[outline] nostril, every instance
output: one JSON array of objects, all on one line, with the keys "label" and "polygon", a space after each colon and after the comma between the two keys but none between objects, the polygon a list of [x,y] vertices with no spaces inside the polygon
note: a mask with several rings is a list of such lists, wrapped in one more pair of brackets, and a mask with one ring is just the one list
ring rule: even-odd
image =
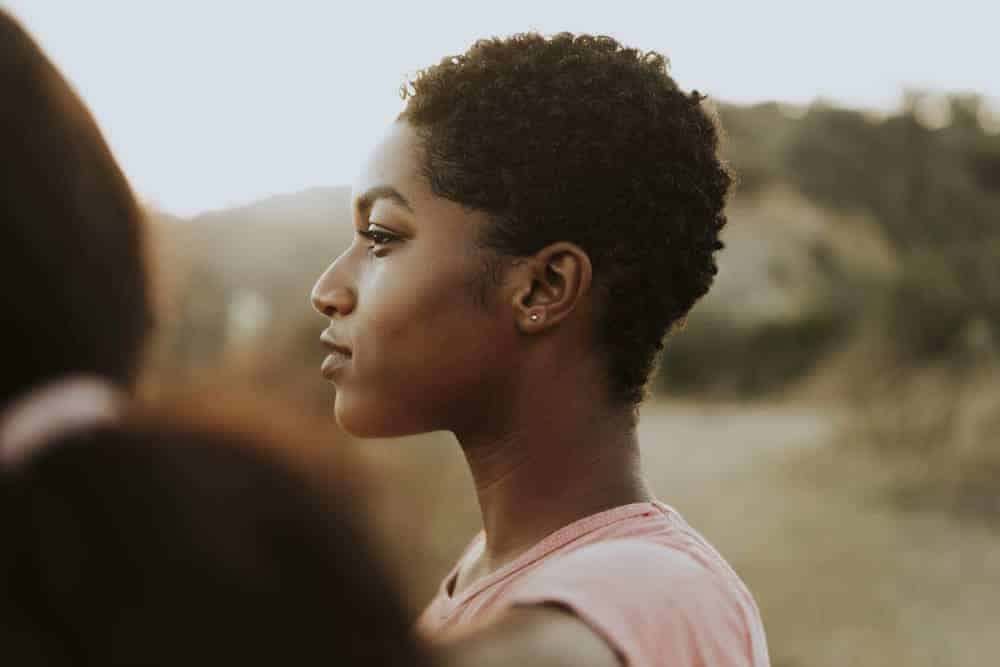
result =
[{"label": "nostril", "polygon": [[318,283],[311,295],[312,304],[315,311],[330,319],[335,315],[346,315],[354,308],[354,298],[351,290],[345,287],[325,287]]}]

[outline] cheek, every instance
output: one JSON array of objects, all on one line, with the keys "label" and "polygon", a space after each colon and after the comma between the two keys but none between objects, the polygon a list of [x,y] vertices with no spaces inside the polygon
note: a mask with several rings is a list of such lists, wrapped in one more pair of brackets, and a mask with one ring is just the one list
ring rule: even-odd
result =
[{"label": "cheek", "polygon": [[364,310],[364,331],[360,344],[370,348],[372,355],[367,361],[376,364],[383,362],[405,363],[408,358],[415,363],[424,359],[445,358],[462,348],[483,314],[475,303],[469,285],[468,266],[443,264],[439,258],[421,260],[415,257],[407,265],[385,266],[372,274],[370,282],[365,286],[369,302]]},{"label": "cheek", "polygon": [[377,276],[364,287],[379,298],[370,300],[358,313],[364,317],[355,359],[357,376],[342,408],[344,419],[349,421],[348,412],[371,412],[368,418],[375,419],[375,410],[363,407],[378,405],[378,420],[393,421],[399,428],[419,428],[415,421],[441,414],[451,406],[471,400],[490,364],[496,364],[497,318],[479,305],[468,272],[455,267],[449,271],[439,266],[436,273],[412,273],[409,281],[376,280]]},{"label": "cheek", "polygon": [[388,302],[369,322],[373,333],[370,337],[372,357],[365,360],[371,370],[388,375],[383,379],[397,383],[405,383],[422,378],[421,382],[432,382],[436,376],[443,375],[440,380],[444,381],[475,361],[482,346],[482,341],[490,337],[482,330],[488,326],[481,313],[472,308],[460,294],[452,294],[444,290],[412,290],[406,298]]}]

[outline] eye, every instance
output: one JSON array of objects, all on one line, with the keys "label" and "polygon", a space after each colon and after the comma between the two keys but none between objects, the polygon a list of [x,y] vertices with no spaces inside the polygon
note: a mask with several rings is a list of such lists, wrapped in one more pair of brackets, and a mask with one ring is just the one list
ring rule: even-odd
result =
[{"label": "eye", "polygon": [[368,246],[370,252],[377,250],[377,246],[384,246],[394,242],[400,240],[398,236],[376,226],[370,223],[368,229],[358,231],[359,235],[371,241],[371,245]]}]

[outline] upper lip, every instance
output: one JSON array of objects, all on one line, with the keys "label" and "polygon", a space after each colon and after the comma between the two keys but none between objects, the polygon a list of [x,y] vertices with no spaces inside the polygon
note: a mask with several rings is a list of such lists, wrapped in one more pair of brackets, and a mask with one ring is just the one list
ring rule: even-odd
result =
[{"label": "upper lip", "polygon": [[330,350],[339,352],[348,356],[352,355],[350,348],[338,343],[330,333],[329,331],[324,331],[320,338],[321,343]]}]

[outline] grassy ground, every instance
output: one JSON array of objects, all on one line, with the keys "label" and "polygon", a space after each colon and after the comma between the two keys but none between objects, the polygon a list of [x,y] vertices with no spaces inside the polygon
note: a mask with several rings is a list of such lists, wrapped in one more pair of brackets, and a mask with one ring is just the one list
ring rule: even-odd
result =
[{"label": "grassy ground", "polygon": [[[762,610],[776,667],[842,667],[849,665],[969,666],[990,664],[1000,650],[995,620],[1000,619],[1000,531],[983,522],[961,522],[946,514],[902,512],[885,500],[892,473],[861,449],[832,445],[839,428],[839,411],[808,405],[658,402],[645,406],[639,429],[648,477],[659,497],[676,508],[723,552],[752,589]],[[391,534],[411,606],[416,609],[426,602],[468,538],[478,529],[478,510],[459,449],[448,434],[431,434],[419,437],[365,443],[363,450],[385,473],[385,486],[376,506],[385,531]]]}]

